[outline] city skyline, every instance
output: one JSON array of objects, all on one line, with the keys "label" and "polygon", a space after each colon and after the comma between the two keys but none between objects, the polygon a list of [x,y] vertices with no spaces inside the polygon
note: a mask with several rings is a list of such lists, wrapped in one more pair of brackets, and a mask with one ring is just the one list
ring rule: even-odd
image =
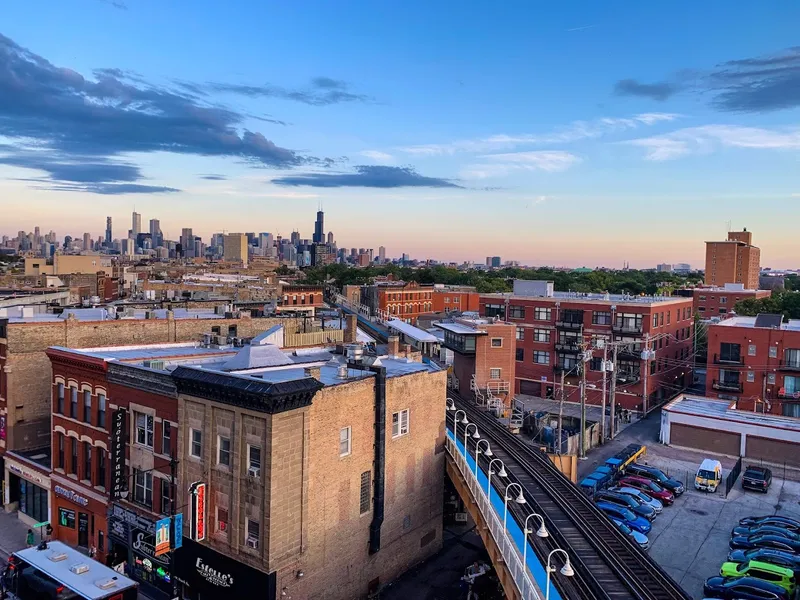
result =
[{"label": "city skyline", "polygon": [[[766,266],[792,269],[796,252],[792,218],[800,193],[797,182],[798,120],[796,24],[800,7],[789,5],[752,12],[732,5],[722,18],[710,5],[634,6],[622,12],[584,2],[581,7],[506,5],[488,13],[467,7],[456,15],[443,7],[404,5],[402,10],[365,3],[345,11],[318,2],[311,7],[240,5],[241,11],[209,4],[85,2],[46,2],[41,12],[10,5],[0,40],[0,200],[6,208],[0,235],[57,222],[56,230],[98,235],[108,214],[122,231],[134,204],[144,223],[158,218],[163,234],[175,240],[186,226],[206,239],[213,233],[258,230],[286,234],[298,228],[310,238],[308,215],[321,200],[327,206],[326,225],[347,247],[388,247],[415,257],[458,262],[496,255],[530,264],[651,266],[662,262],[702,264],[703,241],[724,238],[727,222],[754,231]],[[189,10],[195,17],[191,33],[181,27]],[[263,22],[282,35],[261,36]]]}]

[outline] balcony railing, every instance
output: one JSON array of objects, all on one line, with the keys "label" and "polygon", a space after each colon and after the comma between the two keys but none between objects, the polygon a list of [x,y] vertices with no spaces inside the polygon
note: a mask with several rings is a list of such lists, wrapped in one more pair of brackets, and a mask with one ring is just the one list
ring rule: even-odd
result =
[{"label": "balcony railing", "polygon": [[638,383],[641,379],[641,371],[618,371],[616,376],[618,384],[622,384],[627,385]]},{"label": "balcony railing", "polygon": [[615,322],[612,327],[613,331],[616,333],[626,334],[641,335],[643,332],[642,324],[629,323],[621,322]]},{"label": "balcony railing", "polygon": [[618,358],[626,360],[641,360],[642,348],[635,349],[627,348],[625,346],[621,346],[618,350]]},{"label": "balcony railing", "polygon": [[778,398],[783,399],[800,400],[800,391],[789,392],[783,387],[779,389],[777,394]]},{"label": "balcony railing", "polygon": [[740,394],[743,390],[743,383],[736,381],[721,381],[714,379],[712,383],[713,389],[717,390],[739,392]]},{"label": "balcony railing", "polygon": [[800,371],[800,362],[796,361],[791,361],[781,360],[780,365],[780,370],[787,371]]},{"label": "balcony railing", "polygon": [[572,330],[580,330],[583,326],[583,321],[559,320],[555,322],[557,328]]},{"label": "balcony railing", "polygon": [[557,351],[573,353],[577,353],[581,350],[579,344],[576,340],[576,342],[558,342],[554,345]]},{"label": "balcony railing", "polygon": [[559,373],[563,372],[567,376],[580,376],[580,364],[570,366],[557,364],[553,366],[554,373]]},{"label": "balcony railing", "polygon": [[719,355],[715,353],[713,360],[714,364],[735,365],[743,365],[744,361],[743,357],[739,356],[725,355]]}]

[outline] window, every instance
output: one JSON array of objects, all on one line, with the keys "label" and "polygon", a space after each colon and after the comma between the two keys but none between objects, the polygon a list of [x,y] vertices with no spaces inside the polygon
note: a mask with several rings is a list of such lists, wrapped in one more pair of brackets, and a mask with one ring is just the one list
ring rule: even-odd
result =
[{"label": "window", "polygon": [[491,338],[491,347],[496,348],[500,348],[503,346],[503,342],[502,338]]},{"label": "window", "polygon": [[216,532],[223,533],[227,534],[228,528],[228,509],[224,508],[217,507],[216,512],[217,517],[216,520]]},{"label": "window", "polygon": [[698,308],[698,312],[705,312],[705,310],[706,310],[704,306],[699,306]]},{"label": "window", "polygon": [[518,361],[524,361],[524,349],[518,347],[515,351],[515,360]]},{"label": "window", "polygon": [[260,524],[256,521],[246,518],[246,542],[249,548],[258,549],[260,540]]},{"label": "window", "polygon": [[549,365],[550,361],[550,353],[546,351],[537,351],[539,350],[533,352],[533,363],[540,364]]},{"label": "window", "polygon": [[592,317],[592,323],[600,325],[611,325],[611,312],[602,312],[594,311]]},{"label": "window", "polygon": [[664,325],[664,313],[660,313],[660,318],[659,325],[662,326]]},{"label": "window", "polygon": [[171,504],[171,487],[169,479],[161,479],[161,506],[160,508],[161,514],[168,515],[170,514]]},{"label": "window", "polygon": [[602,357],[592,357],[590,361],[590,370],[593,371],[601,371],[602,369]]},{"label": "window", "polygon": [[770,358],[777,358],[777,346],[770,346],[769,349],[768,353]]},{"label": "window", "polygon": [[654,327],[658,327],[658,315],[659,314],[655,313],[653,315],[653,322],[652,326]]},{"label": "window", "polygon": [[[237,326],[235,325],[229,325],[228,328],[228,336],[234,336],[234,338],[237,334]],[[296,301],[296,297],[295,295],[295,299]]]},{"label": "window", "polygon": [[91,463],[92,453],[92,445],[88,442],[84,442],[84,462],[83,479],[86,480],[91,481],[92,473]]},{"label": "window", "polygon": [[525,339],[525,329],[517,326],[516,331],[516,339],[517,341],[521,341]]},{"label": "window", "polygon": [[218,436],[218,451],[217,464],[225,466],[230,467],[230,459],[231,443],[229,438],[221,436]]},{"label": "window", "polygon": [[63,383],[59,383],[57,386],[57,413],[64,415],[65,387]]},{"label": "window", "polygon": [[170,456],[172,455],[171,440],[171,424],[167,421],[162,421],[162,454]]},{"label": "window", "polygon": [[75,511],[63,508],[59,508],[59,526],[71,529],[75,529],[76,520],[76,516]]},{"label": "window", "polygon": [[340,457],[344,457],[351,454],[351,427],[348,426],[340,429],[339,452]]},{"label": "window", "polygon": [[721,296],[720,295],[719,302],[721,304],[726,304],[727,302],[727,297]]},{"label": "window", "polygon": [[706,301],[706,297],[705,295],[701,295],[700,297],[699,295],[699,301]]},{"label": "window", "polygon": [[720,355],[719,360],[722,362],[726,362],[739,363],[741,359],[741,348],[740,344],[722,342],[720,345]]},{"label": "window", "polygon": [[70,473],[77,476],[78,462],[78,440],[72,436],[71,441],[71,456]]},{"label": "window", "polygon": [[360,514],[363,515],[370,511],[371,487],[371,471],[366,471],[361,473],[360,482]]},{"label": "window", "polygon": [[198,458],[202,458],[202,432],[194,429],[190,429],[190,453],[192,457]]},{"label": "window", "polygon": [[259,446],[248,445],[248,468],[250,473],[257,477],[260,473],[261,461],[261,450]]},{"label": "window", "polygon": [[800,367],[800,349],[786,349],[784,355],[784,362],[786,366],[795,367]]},{"label": "window", "polygon": [[666,314],[666,324],[670,324],[671,311],[667,311]]},{"label": "window", "polygon": [[748,347],[748,356],[756,356],[757,349],[755,344],[749,344]]},{"label": "window", "polygon": [[57,467],[64,469],[65,467],[64,460],[65,462],[64,447],[64,434],[59,434],[58,437],[57,465]]},{"label": "window", "polygon": [[536,307],[534,313],[534,319],[542,321],[551,321],[551,308]]},{"label": "window", "polygon": [[499,368],[491,368],[490,371],[490,379],[495,380],[499,380],[501,377],[501,369]]},{"label": "window", "polygon": [[83,390],[83,400],[84,410],[83,421],[86,423],[91,423],[91,390]]},{"label": "window", "polygon": [[486,304],[484,309],[485,317],[497,317],[504,318],[505,314],[505,309],[504,305],[500,304]]},{"label": "window", "polygon": [[148,415],[141,413],[135,413],[136,431],[136,440],[137,444],[153,448],[154,432],[154,418],[152,415]]},{"label": "window", "polygon": [[727,313],[727,309],[725,308],[718,308],[718,313],[721,314],[725,314]]},{"label": "window", "polygon": [[509,307],[509,318],[518,319],[525,319],[525,306],[511,305]]},{"label": "window", "polygon": [[551,330],[545,329],[534,329],[534,342],[547,343],[551,342]]},{"label": "window", "polygon": [[97,426],[106,429],[106,404],[107,400],[105,394],[98,393],[98,405]]},{"label": "window", "polygon": [[407,409],[392,414],[392,437],[395,438],[408,434],[409,430],[409,410]]},{"label": "window", "polygon": [[639,313],[616,313],[614,329],[622,330],[622,332],[628,332],[641,333],[642,331],[643,315]]},{"label": "window", "polygon": [[48,520],[48,500],[49,490],[42,488],[27,480],[20,479],[19,511],[38,522],[40,522]]},{"label": "window", "polygon": [[654,361],[650,363],[650,374],[653,375],[656,373],[657,366],[657,362],[655,361]]},{"label": "window", "polygon": [[96,485],[106,488],[106,455],[105,450],[99,447],[97,458],[97,476]]},{"label": "window", "polygon": [[144,471],[134,470],[134,502],[150,508],[152,507],[153,496],[153,478],[152,471]]},{"label": "window", "polygon": [[71,396],[70,417],[76,419],[77,419],[78,395],[78,391],[77,387],[70,387]]}]

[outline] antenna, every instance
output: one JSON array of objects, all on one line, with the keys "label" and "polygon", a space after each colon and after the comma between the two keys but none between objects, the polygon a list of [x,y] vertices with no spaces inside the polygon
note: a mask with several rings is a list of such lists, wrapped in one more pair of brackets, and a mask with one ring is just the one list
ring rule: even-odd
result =
[{"label": "antenna", "polygon": [[726,222],[727,226],[727,231],[730,232],[731,230],[732,224],[731,220],[729,220]]}]

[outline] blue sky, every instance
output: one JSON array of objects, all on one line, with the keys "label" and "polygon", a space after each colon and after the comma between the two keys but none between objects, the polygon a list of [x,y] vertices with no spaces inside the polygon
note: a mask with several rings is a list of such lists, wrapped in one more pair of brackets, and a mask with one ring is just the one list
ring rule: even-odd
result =
[{"label": "blue sky", "polygon": [[651,266],[658,262],[702,262],[704,240],[724,237],[727,222],[753,230],[766,266],[798,267],[795,224],[800,213],[800,4],[567,2],[563,3],[385,2],[199,2],[135,0],[63,0],[6,3],[0,32],[0,234],[40,226],[64,234],[101,233],[108,213],[122,236],[134,205],[145,220],[155,217],[173,238],[186,226],[205,236],[215,231],[270,231],[287,235],[294,227],[310,238],[314,209],[322,201],[330,228],[342,246],[387,247],[389,254],[478,261],[489,254],[533,264]]}]

